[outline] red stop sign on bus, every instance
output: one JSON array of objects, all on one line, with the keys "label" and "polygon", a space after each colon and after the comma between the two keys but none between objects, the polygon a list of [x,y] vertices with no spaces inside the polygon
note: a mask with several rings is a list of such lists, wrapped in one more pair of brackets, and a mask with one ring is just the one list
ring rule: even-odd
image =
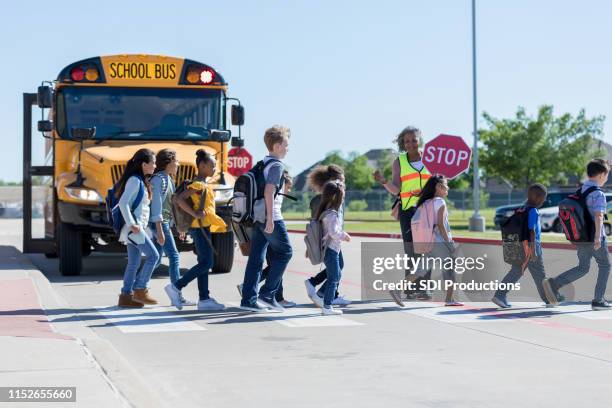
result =
[{"label": "red stop sign on bus", "polygon": [[228,155],[228,172],[233,176],[237,177],[245,173],[251,169],[253,165],[253,159],[251,154],[244,148],[236,148],[236,147],[229,150]]},{"label": "red stop sign on bus", "polygon": [[425,144],[422,161],[431,174],[441,174],[450,179],[454,178],[468,170],[471,158],[471,149],[460,136],[441,134]]}]

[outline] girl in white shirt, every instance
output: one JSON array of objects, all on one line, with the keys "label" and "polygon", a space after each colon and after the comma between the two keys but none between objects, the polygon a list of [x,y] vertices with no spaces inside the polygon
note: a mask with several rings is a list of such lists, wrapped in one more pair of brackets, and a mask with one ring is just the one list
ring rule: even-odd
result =
[{"label": "girl in white shirt", "polygon": [[[151,194],[151,189],[148,179],[155,169],[156,159],[155,153],[149,149],[139,149],[127,163],[124,173],[115,186],[116,195],[120,198],[118,204],[125,223],[120,234],[120,241],[127,245],[128,260],[124,274],[124,281],[118,303],[118,307],[141,307],[145,304],[157,304],[157,301],[150,296],[148,290],[148,284],[153,270],[159,259],[159,254],[152,241],[147,229],[149,221],[149,206]],[[145,254],[145,262],[140,269],[141,253]]]},{"label": "girl in white shirt", "polygon": [[[434,243],[433,248],[427,256],[429,259],[442,258],[442,272],[444,281],[455,281],[455,274],[453,269],[443,267],[449,264],[443,260],[454,257],[455,249],[455,244],[453,240],[448,219],[448,213],[445,199],[448,195],[449,188],[446,177],[440,175],[435,175],[430,178],[423,188],[416,206],[417,209],[427,202],[433,200],[435,218],[434,235]],[[445,306],[462,306],[462,304],[454,300],[453,293],[453,286],[447,288]],[[433,262],[435,266],[441,262]]]},{"label": "girl in white shirt", "polygon": [[343,314],[341,310],[333,308],[332,304],[337,290],[341,275],[340,256],[341,246],[341,242],[345,241],[349,242],[351,238],[342,228],[342,222],[339,215],[339,211],[343,204],[344,198],[344,184],[339,181],[332,181],[325,184],[322,192],[321,199],[315,218],[322,222],[323,232],[323,241],[326,246],[324,258],[324,262],[327,273],[327,278],[324,291],[322,315],[338,315]]}]

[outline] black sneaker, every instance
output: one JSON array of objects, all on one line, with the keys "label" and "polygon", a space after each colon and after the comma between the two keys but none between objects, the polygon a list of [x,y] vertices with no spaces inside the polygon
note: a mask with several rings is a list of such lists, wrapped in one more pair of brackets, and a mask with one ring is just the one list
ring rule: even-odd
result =
[{"label": "black sneaker", "polygon": [[415,292],[411,291],[412,292],[404,292],[405,298],[407,300],[415,300],[417,295]]},{"label": "black sneaker", "polygon": [[492,302],[500,308],[505,309],[511,308],[511,305],[507,303],[507,301],[498,297],[494,296],[491,300]]},{"label": "black sneaker", "polygon": [[612,305],[605,300],[601,300],[603,301],[592,301],[591,308],[592,306],[592,310],[598,311],[603,310],[612,310]]},{"label": "black sneaker", "polygon": [[270,311],[268,308],[258,303],[254,303],[256,304],[241,304],[238,309],[255,313],[269,313]]},{"label": "black sneaker", "polygon": [[432,299],[432,296],[430,292],[428,291],[418,291],[416,295],[416,299],[422,301],[428,301]]},{"label": "black sneaker", "polygon": [[402,307],[406,306],[405,305],[401,297],[401,291],[397,290],[392,290],[388,292],[392,298],[398,306]]},{"label": "black sneaker", "polygon": [[280,313],[285,311],[284,307],[279,304],[276,300],[276,299],[267,298],[260,296],[257,303],[264,307],[265,307],[270,310],[268,311],[271,312]]}]

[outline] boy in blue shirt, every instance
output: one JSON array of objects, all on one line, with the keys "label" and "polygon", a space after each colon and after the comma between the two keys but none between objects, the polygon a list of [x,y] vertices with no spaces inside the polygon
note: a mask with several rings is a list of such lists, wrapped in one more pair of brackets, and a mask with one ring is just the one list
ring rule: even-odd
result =
[{"label": "boy in blue shirt", "polygon": [[587,274],[590,268],[591,261],[594,257],[598,265],[598,273],[593,301],[591,305],[593,310],[610,310],[611,306],[604,298],[610,270],[610,261],[603,222],[607,206],[605,195],[601,189],[607,181],[611,165],[605,160],[599,159],[592,159],[587,166],[588,180],[584,182],[581,188],[582,193],[593,187],[597,188],[586,196],[586,205],[594,225],[593,242],[576,243],[579,265],[554,278],[544,280],[543,285],[547,298],[551,303],[555,303],[558,291],[561,287],[573,282]]},{"label": "boy in blue shirt", "polygon": [[[550,302],[546,298],[542,283],[545,278],[541,241],[541,229],[540,218],[538,208],[542,206],[547,196],[547,190],[544,185],[537,183],[529,187],[527,193],[527,202],[525,207],[529,209],[528,216],[529,244],[529,248],[531,255],[527,266],[533,278],[540,296],[545,303],[547,307],[552,306]],[[502,283],[516,283],[522,277],[523,271],[521,265],[512,265],[511,269],[502,280]],[[497,290],[491,300],[495,304],[501,308],[510,308],[511,306],[506,299],[508,290]]]}]

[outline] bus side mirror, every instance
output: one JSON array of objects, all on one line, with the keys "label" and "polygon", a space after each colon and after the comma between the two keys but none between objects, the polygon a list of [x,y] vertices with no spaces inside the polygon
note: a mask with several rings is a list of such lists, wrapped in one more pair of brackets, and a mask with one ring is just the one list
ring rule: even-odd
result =
[{"label": "bus side mirror", "polygon": [[38,120],[37,127],[39,132],[51,132],[53,129],[53,123],[49,120],[40,120],[39,122]]},{"label": "bus side mirror", "polygon": [[37,105],[41,108],[51,108],[52,106],[52,92],[51,87],[47,86],[40,86],[38,87],[37,96]]},{"label": "bus side mirror", "polygon": [[243,147],[244,145],[244,139],[237,137],[232,137],[231,142],[231,146],[234,147]]},{"label": "bus side mirror", "polygon": [[244,125],[244,115],[245,117],[244,107],[240,105],[232,105],[231,110],[231,117],[232,125],[236,126],[240,126]]},{"label": "bus side mirror", "polygon": [[96,129],[95,127],[87,128],[78,128],[74,127],[76,128],[72,128],[71,133],[72,137],[77,140],[82,140],[80,141],[92,139],[94,138],[96,133]]},{"label": "bus side mirror", "polygon": [[230,132],[226,130],[212,130],[211,133],[211,139],[217,141],[223,142],[227,142],[230,140],[230,136],[231,136]]}]

